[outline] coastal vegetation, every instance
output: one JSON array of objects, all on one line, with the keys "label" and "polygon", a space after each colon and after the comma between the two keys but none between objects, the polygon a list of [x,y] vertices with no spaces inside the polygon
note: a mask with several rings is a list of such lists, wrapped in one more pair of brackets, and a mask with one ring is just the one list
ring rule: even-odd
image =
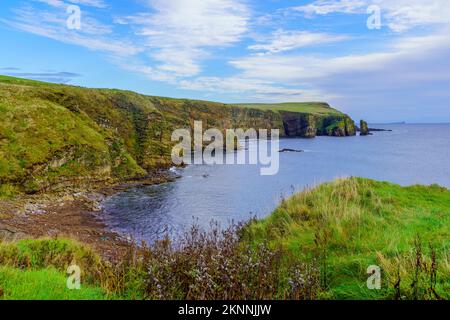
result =
[{"label": "coastal vegetation", "polygon": [[[167,238],[150,246],[130,244],[122,254],[106,259],[85,245],[72,240],[58,239],[25,240],[0,243],[0,298],[51,299],[304,299],[404,299],[437,300],[450,298],[450,191],[437,185],[402,187],[398,185],[359,178],[345,178],[309,189],[284,200],[267,219],[229,228],[224,230],[213,224],[210,231],[203,231],[195,226],[175,243]],[[67,267],[73,264],[80,266],[82,273],[82,291],[64,290]],[[367,268],[372,265],[379,266],[382,277],[381,290],[370,290],[367,286]]]},{"label": "coastal vegetation", "polygon": [[329,104],[321,102],[302,102],[304,103],[295,102],[293,103],[264,104],[238,104],[238,106],[246,108],[262,110],[266,111],[293,112],[302,113],[306,113],[318,116],[325,116],[334,115],[338,116],[343,114],[335,109],[331,108]]}]

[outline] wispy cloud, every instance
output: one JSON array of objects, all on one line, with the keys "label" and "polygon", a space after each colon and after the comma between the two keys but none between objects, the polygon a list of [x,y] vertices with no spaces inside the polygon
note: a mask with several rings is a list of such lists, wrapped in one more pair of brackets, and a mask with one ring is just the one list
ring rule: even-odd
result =
[{"label": "wispy cloud", "polygon": [[0,70],[5,71],[19,71],[20,69],[21,68],[11,67],[4,67],[0,68]]},{"label": "wispy cloud", "polygon": [[447,29],[433,35],[421,36],[409,36],[393,40],[385,49],[364,54],[343,55],[327,58],[314,55],[286,55],[254,56],[233,60],[232,65],[241,71],[240,77],[246,79],[258,79],[276,84],[282,83],[291,87],[297,88],[308,87],[321,94],[332,103],[343,106],[343,109],[361,117],[365,116],[374,119],[381,119],[385,116],[404,113],[407,109],[413,114],[429,113],[435,115],[450,116],[448,110],[450,79],[450,66],[449,62],[450,42]]},{"label": "wispy cloud", "polygon": [[[230,62],[234,67],[242,71],[242,77],[262,79],[269,81],[291,84],[290,85],[310,83],[314,79],[317,86],[317,79],[325,79],[333,75],[343,73],[351,74],[349,73],[359,74],[362,72],[376,71],[390,73],[386,68],[391,67],[404,60],[415,58],[425,61],[430,53],[450,47],[450,40],[447,36],[445,30],[441,34],[417,37],[405,37],[399,41],[393,41],[386,50],[372,53],[355,55],[342,55],[330,58],[318,57],[314,55],[286,55],[264,56],[252,56],[234,60]],[[370,84],[370,78],[366,80]],[[415,68],[419,67],[415,64]]]},{"label": "wispy cloud", "polygon": [[[130,56],[135,55],[142,51],[143,49],[129,40],[118,37],[114,34],[112,26],[102,23],[89,15],[87,11],[83,11],[82,20],[82,24],[80,30],[71,30],[67,28],[67,20],[66,5],[61,8],[52,6],[47,9],[39,9],[33,6],[27,5],[13,10],[15,16],[10,19],[0,19],[0,22],[19,30],[30,33],[49,38],[65,43],[81,46],[96,51],[101,51],[110,54],[120,56]],[[44,1],[53,3],[55,1]]]},{"label": "wispy cloud", "polygon": [[[39,72],[35,73],[25,72],[6,72],[6,75],[17,77],[30,79],[34,80],[50,82],[57,83],[63,83],[65,84],[71,82],[72,80],[81,76],[80,74],[69,72]],[[20,71],[17,68],[13,71]]]},{"label": "wispy cloud", "polygon": [[367,8],[367,7],[371,1],[365,0],[317,0],[313,2],[305,5],[294,7],[291,9],[302,12],[308,15],[324,15],[337,12],[342,13],[361,13],[363,8]]},{"label": "wispy cloud", "polygon": [[349,39],[350,37],[343,35],[335,35],[324,33],[304,31],[288,31],[280,29],[274,32],[268,37],[260,42],[263,42],[248,47],[251,50],[258,51],[265,54],[270,54],[293,50],[295,49],[330,43],[343,41]]},{"label": "wispy cloud", "polygon": [[312,3],[291,8],[292,10],[301,12],[310,17],[314,15],[326,15],[334,13],[355,14],[367,14],[367,8],[371,5],[377,5],[381,9],[382,17],[385,22],[384,24],[394,31],[399,32],[405,31],[418,26],[426,26],[438,24],[450,24],[450,4],[448,0],[388,0],[317,0]]},{"label": "wispy cloud", "polygon": [[[102,0],[68,0],[68,3],[87,6],[99,8],[103,8],[107,7],[106,3]],[[44,3],[51,6],[59,8],[67,7],[67,5],[63,0],[34,0],[32,1]]]},{"label": "wispy cloud", "polygon": [[323,99],[332,98],[317,90],[311,89],[302,89],[282,86],[278,83],[266,80],[237,76],[232,77],[200,77],[190,80],[182,80],[177,84],[184,89],[205,92],[221,93],[230,95],[238,102],[258,101],[271,102],[284,102],[315,101]]}]

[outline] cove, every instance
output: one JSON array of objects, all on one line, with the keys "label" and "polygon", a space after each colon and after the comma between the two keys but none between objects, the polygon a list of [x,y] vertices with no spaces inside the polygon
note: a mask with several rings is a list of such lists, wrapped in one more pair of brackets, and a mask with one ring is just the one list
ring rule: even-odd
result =
[{"label": "cove", "polygon": [[334,137],[318,137],[314,139],[280,139],[280,149],[305,150],[301,153],[288,152],[280,154],[280,164],[279,173],[274,176],[260,176],[259,166],[233,165],[192,165],[178,171],[181,178],[172,183],[132,189],[117,194],[109,198],[102,204],[104,212],[104,220],[111,229],[130,236],[136,239],[151,242],[166,235],[175,237],[190,228],[195,223],[207,229],[213,219],[224,226],[232,222],[246,221],[252,217],[264,218],[278,206],[281,200],[296,191],[345,176],[358,176],[405,185],[422,184],[428,185],[436,183],[450,189],[450,157],[448,146],[450,139],[450,125],[384,125],[375,127],[394,131],[390,132],[374,132],[373,136],[340,138]]}]

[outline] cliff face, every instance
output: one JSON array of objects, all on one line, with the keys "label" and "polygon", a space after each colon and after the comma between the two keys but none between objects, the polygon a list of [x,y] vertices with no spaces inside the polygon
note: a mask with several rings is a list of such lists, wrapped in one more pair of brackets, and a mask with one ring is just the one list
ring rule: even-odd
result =
[{"label": "cliff face", "polygon": [[281,136],[312,138],[317,135],[345,136],[354,134],[354,123],[349,117],[333,109],[333,114],[322,115],[242,107],[210,102],[144,96],[129,91],[90,89],[37,82],[0,76],[0,194],[19,192],[34,192],[46,189],[104,181],[115,181],[145,176],[151,170],[171,166],[172,131],[181,128],[192,128],[195,120],[203,121],[204,129],[212,128],[227,129],[240,128],[269,129],[279,129]]},{"label": "cliff face", "polygon": [[289,112],[282,112],[283,125],[287,136],[292,137],[298,137],[313,138],[317,136],[338,136],[336,137],[352,136],[356,134],[356,129],[352,119],[345,115],[338,115],[320,116],[308,114]]},{"label": "cliff face", "polygon": [[306,114],[302,114],[291,112],[281,112],[282,116],[283,124],[285,130],[286,136],[291,137],[299,137],[312,138],[317,135],[317,122],[314,116]]}]

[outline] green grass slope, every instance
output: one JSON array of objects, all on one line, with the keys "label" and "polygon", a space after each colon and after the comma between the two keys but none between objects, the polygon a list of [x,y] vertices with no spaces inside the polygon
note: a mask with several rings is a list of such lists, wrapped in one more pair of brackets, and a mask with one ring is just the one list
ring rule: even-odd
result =
[{"label": "green grass slope", "polygon": [[238,104],[238,106],[254,109],[265,110],[269,110],[277,112],[284,111],[290,112],[305,113],[311,114],[319,116],[336,115],[342,115],[341,111],[331,108],[329,104],[322,102],[308,102],[300,103],[290,103],[268,104]]},{"label": "green grass slope", "polygon": [[[16,242],[0,243],[0,299],[11,300],[102,300],[107,298],[105,291],[99,287],[102,263],[99,257],[89,248],[72,240],[59,239],[55,240],[44,239],[34,240],[29,239]],[[67,285],[67,268],[72,265],[78,265],[81,270],[81,290],[68,290]]]},{"label": "green grass slope", "polygon": [[[338,180],[298,194],[283,202],[277,210],[268,218],[251,226],[250,230],[256,242],[269,240],[273,246],[281,245],[302,260],[315,259],[320,264],[322,273],[322,284],[329,294],[329,298],[342,299],[392,299],[396,298],[415,299],[427,299],[450,298],[450,191],[438,186],[419,186],[403,187],[388,183],[356,178]],[[368,290],[366,283],[368,277],[367,268],[372,265],[378,265],[382,272],[382,290]]]},{"label": "green grass slope", "polygon": [[194,120],[203,120],[205,129],[213,127],[225,130],[231,128],[279,129],[282,135],[313,137],[317,135],[354,135],[353,121],[347,116],[321,103],[298,104],[281,104],[284,111],[262,105],[236,106],[212,102],[146,96],[128,91],[105,89],[92,89],[0,76],[0,197],[6,197],[22,192],[30,193],[76,185],[111,182],[142,177],[154,169],[171,166],[172,133],[174,129],[192,128]]},{"label": "green grass slope", "polygon": [[[144,175],[144,171],[136,162],[133,156],[126,150],[124,141],[110,130],[105,129],[91,118],[86,112],[80,109],[73,109],[55,100],[44,96],[53,94],[49,87],[39,86],[5,85],[1,84],[0,89],[0,192],[10,192],[15,189],[28,192],[35,192],[59,184],[63,185],[70,184],[78,180],[90,182],[115,178],[119,179]],[[56,86],[53,90],[57,91],[66,89]],[[89,105],[89,97],[86,97],[86,105]],[[62,95],[63,99],[71,97]]]},{"label": "green grass slope", "polygon": [[106,297],[102,289],[97,287],[83,286],[78,290],[71,290],[67,288],[67,275],[52,268],[39,270],[29,270],[25,271],[20,269],[7,267],[0,267],[0,300],[104,300]]}]

